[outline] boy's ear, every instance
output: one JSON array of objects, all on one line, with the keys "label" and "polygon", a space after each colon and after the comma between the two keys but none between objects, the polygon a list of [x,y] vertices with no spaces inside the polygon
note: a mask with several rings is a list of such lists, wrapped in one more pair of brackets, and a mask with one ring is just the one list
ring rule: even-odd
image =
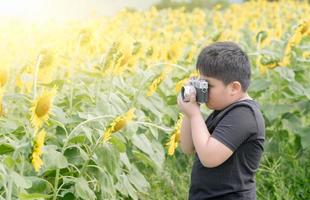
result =
[{"label": "boy's ear", "polygon": [[230,83],[231,95],[234,95],[240,92],[242,89],[241,85],[239,81],[234,81]]}]

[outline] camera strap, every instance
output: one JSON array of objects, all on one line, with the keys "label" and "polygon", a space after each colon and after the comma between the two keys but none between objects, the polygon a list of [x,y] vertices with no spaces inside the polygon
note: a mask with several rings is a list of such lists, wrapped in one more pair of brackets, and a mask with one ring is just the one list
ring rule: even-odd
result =
[{"label": "camera strap", "polygon": [[209,117],[209,120],[207,120],[207,124],[206,124],[210,133],[212,133],[218,124],[224,117],[226,115],[233,109],[237,107],[244,106],[249,107],[255,115],[254,109],[252,104],[245,100],[241,101],[239,101],[232,104],[227,107],[219,113],[214,117],[215,113],[214,111]]}]

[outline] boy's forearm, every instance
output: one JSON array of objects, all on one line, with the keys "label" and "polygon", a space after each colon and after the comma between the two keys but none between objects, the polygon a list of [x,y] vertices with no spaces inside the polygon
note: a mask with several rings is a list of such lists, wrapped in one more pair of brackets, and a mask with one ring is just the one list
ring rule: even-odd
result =
[{"label": "boy's forearm", "polygon": [[182,121],[182,124],[180,134],[180,144],[182,151],[186,154],[192,154],[196,151],[195,150],[192,138],[190,120],[185,114]]},{"label": "boy's forearm", "polygon": [[192,139],[194,146],[195,149],[198,155],[201,160],[206,160],[207,148],[208,141],[211,135],[210,134],[208,130],[204,120],[201,114],[202,113],[199,114],[194,116],[190,118],[191,130],[192,135]]}]

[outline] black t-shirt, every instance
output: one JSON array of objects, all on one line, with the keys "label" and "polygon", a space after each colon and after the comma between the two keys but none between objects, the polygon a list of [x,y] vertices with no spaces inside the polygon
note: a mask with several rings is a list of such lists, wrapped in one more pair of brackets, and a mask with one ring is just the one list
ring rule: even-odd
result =
[{"label": "black t-shirt", "polygon": [[[224,144],[234,152],[225,162],[218,166],[213,168],[204,167],[200,161],[197,154],[195,155],[195,159],[192,170],[191,179],[191,183],[189,193],[189,200],[196,200],[256,200],[256,194],[255,173],[259,166],[260,159],[263,152],[263,144],[265,137],[265,123],[257,102],[253,100],[244,100],[233,104],[245,103],[248,106],[242,105],[238,106],[230,105],[230,109],[225,109],[218,111],[213,111],[206,121],[207,127],[212,136]],[[211,123],[222,111],[222,117],[215,126],[209,127]]]}]

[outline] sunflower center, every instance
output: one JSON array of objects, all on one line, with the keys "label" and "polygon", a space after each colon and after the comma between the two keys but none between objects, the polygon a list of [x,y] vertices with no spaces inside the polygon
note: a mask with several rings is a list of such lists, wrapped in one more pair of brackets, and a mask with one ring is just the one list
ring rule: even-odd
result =
[{"label": "sunflower center", "polygon": [[113,132],[116,132],[120,130],[125,127],[126,123],[126,119],[122,118],[116,123],[116,124],[113,130]]},{"label": "sunflower center", "polygon": [[50,109],[50,104],[49,100],[44,99],[40,99],[38,102],[37,106],[36,107],[35,112],[38,117],[41,117],[47,114]]}]

